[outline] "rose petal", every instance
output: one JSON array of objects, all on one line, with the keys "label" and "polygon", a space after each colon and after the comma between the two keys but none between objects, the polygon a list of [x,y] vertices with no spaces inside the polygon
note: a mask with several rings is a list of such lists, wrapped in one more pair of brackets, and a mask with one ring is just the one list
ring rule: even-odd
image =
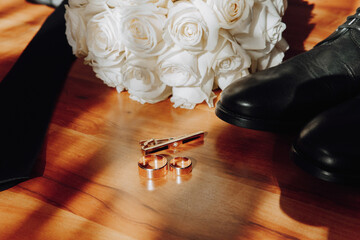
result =
[{"label": "rose petal", "polygon": [[[160,59],[164,59],[159,63],[159,70],[160,80],[164,83],[170,86],[198,86],[201,82],[201,77],[198,71],[197,60],[198,60],[197,56],[191,54],[187,51],[183,50],[177,51],[178,48],[175,49],[176,54],[169,54],[169,57]],[[171,49],[169,52],[171,53]]]},{"label": "rose petal", "polygon": [[220,26],[216,16],[213,10],[206,3],[201,0],[194,0],[193,2],[195,6],[196,6],[203,17],[205,21],[208,28],[208,41],[205,50],[210,51],[214,50],[217,44],[218,38],[218,34]]},{"label": "rose petal", "polygon": [[212,89],[214,82],[214,72],[210,72],[203,81],[204,84],[198,87],[173,87],[172,91],[174,95],[169,100],[174,103],[174,108],[178,107],[182,108],[193,109],[195,105],[200,103],[205,100],[209,106],[209,107],[213,107],[214,105],[213,101],[216,96],[212,91]]}]

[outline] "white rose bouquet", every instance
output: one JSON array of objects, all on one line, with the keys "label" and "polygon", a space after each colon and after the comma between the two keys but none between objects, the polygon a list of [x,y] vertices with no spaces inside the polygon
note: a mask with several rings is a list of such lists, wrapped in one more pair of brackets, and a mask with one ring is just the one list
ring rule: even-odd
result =
[{"label": "white rose bouquet", "polygon": [[281,20],[287,6],[287,0],[149,0],[69,0],[66,10],[66,35],[75,55],[84,59],[85,64],[91,65],[96,75],[109,86],[116,88],[118,92],[127,90],[131,98],[141,103],[154,103],[164,100],[170,96],[174,106],[191,109],[204,101],[212,108],[215,95],[212,91],[217,88],[224,89],[232,82],[254,72],[279,64],[283,58],[288,46],[282,35],[286,25]]}]

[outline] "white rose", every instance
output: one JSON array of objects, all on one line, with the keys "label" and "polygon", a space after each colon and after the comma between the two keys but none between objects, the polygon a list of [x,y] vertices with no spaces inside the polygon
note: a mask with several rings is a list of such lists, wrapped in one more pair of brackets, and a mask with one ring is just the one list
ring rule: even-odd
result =
[{"label": "white rose", "polygon": [[194,0],[190,2],[184,1],[175,2],[174,6],[169,10],[168,17],[166,21],[163,36],[166,42],[170,45],[175,44],[183,49],[191,51],[195,53],[199,53],[205,51],[212,51],[216,46],[218,37],[219,25],[217,18],[213,10],[205,3],[201,0]]},{"label": "white rose", "polygon": [[258,59],[257,64],[257,70],[263,70],[277,65],[281,63],[285,55],[284,53],[287,49],[288,51],[288,45],[285,39],[281,39],[275,46],[272,51],[268,54]]},{"label": "white rose", "polygon": [[[147,0],[147,2],[155,4],[157,7],[166,8],[168,9],[172,7],[173,6],[173,2],[170,0]],[[141,1],[143,0],[139,0]]]},{"label": "white rose", "polygon": [[272,2],[277,10],[277,11],[281,17],[285,15],[284,14],[288,6],[288,4],[287,0],[272,0]]},{"label": "white rose", "polygon": [[118,92],[120,92],[124,90],[123,81],[121,72],[121,68],[117,67],[99,67],[95,66],[94,65],[93,70],[96,73],[96,77],[100,78],[104,83],[110,87],[114,87],[116,88]]},{"label": "white rose", "polygon": [[105,4],[106,6],[109,0],[86,0],[90,3],[88,4],[96,5],[100,5],[98,6],[103,5]]},{"label": "white rose", "polygon": [[88,3],[84,9],[84,13],[86,21],[88,21],[96,15],[107,11],[118,11],[118,9],[113,9],[109,8],[108,3],[107,5],[108,0],[88,0],[89,3]]},{"label": "white rose", "polygon": [[119,39],[119,35],[121,35],[121,30],[119,25],[120,13],[114,10],[112,11],[108,10],[100,13],[96,15],[88,22],[87,35],[86,40],[89,51],[89,55],[85,58],[85,62],[92,66],[100,66],[105,67],[114,66],[121,67],[125,57],[124,48]]},{"label": "white rose", "polygon": [[85,7],[87,5],[89,1],[87,0],[69,0],[68,3],[71,8],[76,8]]},{"label": "white rose", "polygon": [[266,48],[266,16],[267,12],[265,7],[259,2],[255,2],[253,6],[252,13],[252,19],[248,33],[234,33],[230,31],[230,32],[245,50],[261,50]]},{"label": "white rose", "polygon": [[268,15],[267,21],[268,25],[267,23],[266,34],[266,39],[268,43],[270,43],[271,46],[275,46],[282,38],[282,33],[286,28],[286,24],[282,22],[281,21],[281,17],[280,17],[276,15],[272,15],[270,12]]},{"label": "white rose", "polygon": [[87,25],[90,19],[95,15],[109,10],[105,0],[70,0],[69,5],[65,5],[66,9],[65,15],[66,23],[66,35],[69,43],[72,48],[75,55],[79,57],[86,57],[88,54],[88,49],[86,41],[87,35]]},{"label": "white rose", "polygon": [[159,73],[161,81],[169,86],[175,87],[178,86],[195,86],[200,84],[201,77],[199,73],[198,68],[197,57],[187,51],[174,47],[165,54],[159,57]]},{"label": "white rose", "polygon": [[162,38],[162,33],[163,25],[165,21],[166,17],[166,10],[158,8],[151,4],[144,4],[139,6],[131,6],[121,10],[124,14],[121,20],[121,33],[120,35],[125,46],[129,51],[137,55],[145,57],[151,57],[159,55],[166,50],[166,45]]},{"label": "white rose", "polygon": [[131,55],[126,64],[122,67],[123,79],[123,84],[130,94],[130,98],[141,103],[155,103],[163,100],[167,98],[171,93],[171,89],[167,86],[161,82],[156,71],[156,58],[152,58],[148,59],[138,58],[134,55]]},{"label": "white rose", "polygon": [[172,7],[173,4],[171,0],[107,0],[107,4],[111,7],[117,7],[136,6],[140,6],[146,4],[152,4],[157,7],[162,8],[168,8]]},{"label": "white rose", "polygon": [[286,26],[285,24],[281,22],[281,18],[271,1],[267,0],[264,5],[260,2],[255,2],[253,9],[253,20],[248,34],[239,34],[235,35],[236,40],[240,43],[243,48],[249,53],[252,59],[256,61],[260,58],[270,53],[278,42],[282,39],[282,32],[285,30]]},{"label": "white rose", "polygon": [[108,0],[108,3],[109,5],[118,6],[121,4],[121,6],[140,6],[144,4],[152,4],[156,6],[157,7],[164,8],[168,8],[172,7],[173,4],[171,0],[120,0],[122,1],[116,0]]},{"label": "white rose", "polygon": [[221,44],[219,44],[216,54],[214,56],[214,60],[212,66],[213,69],[216,74],[215,77],[215,83],[222,89],[224,89],[230,84],[234,81],[245,76],[249,74],[248,68],[249,70],[251,63],[251,58],[241,46],[236,42],[231,39],[222,38]]},{"label": "white rose", "polygon": [[244,69],[246,70],[236,71],[231,72],[224,74],[218,74],[215,78],[215,82],[221,90],[223,90],[227,87],[233,82],[242,78],[249,75],[250,73],[248,69]]},{"label": "white rose", "polygon": [[173,93],[170,101],[174,103],[175,108],[179,107],[181,108],[192,109],[198,104],[206,101],[209,107],[214,107],[214,100],[216,96],[212,91],[214,82],[214,73],[211,71],[209,71],[202,81],[202,85],[195,87],[173,87],[172,91]]},{"label": "white rose", "polygon": [[69,44],[72,48],[73,54],[77,56],[78,57],[83,57],[87,56],[88,52],[88,50],[86,42],[86,23],[84,15],[84,10],[81,8],[72,8],[67,5],[65,5],[66,10],[65,14],[66,26],[66,36]]},{"label": "white rose", "polygon": [[237,32],[240,31],[242,32],[247,30],[252,17],[251,14],[251,10],[255,1],[252,0],[209,0],[206,2],[212,7],[216,14],[220,22],[220,26],[225,29],[233,29]]}]

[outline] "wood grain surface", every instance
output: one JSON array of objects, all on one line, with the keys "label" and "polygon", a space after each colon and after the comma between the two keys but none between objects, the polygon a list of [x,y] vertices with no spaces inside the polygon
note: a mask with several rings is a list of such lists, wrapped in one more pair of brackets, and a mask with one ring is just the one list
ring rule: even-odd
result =
[{"label": "wood grain surface", "polygon": [[[296,135],[282,135],[239,128],[220,121],[206,104],[200,104],[195,110],[175,109],[169,100],[156,104],[141,104],[131,100],[126,92],[119,94],[96,78],[91,69],[78,60],[71,70],[51,123],[43,153],[39,160],[46,165],[42,176],[33,179],[0,193],[0,239],[20,240],[31,239],[102,239],[106,240],[119,239],[161,240],[176,239],[317,239],[360,239],[360,192],[358,188],[344,186],[323,182],[308,175],[294,165],[288,155],[291,144]],[[286,57],[293,56],[310,48],[333,32],[360,5],[360,1],[314,0],[289,0],[289,6],[284,19],[287,25],[285,36],[291,48]],[[52,10],[48,7],[28,3],[22,0],[0,0],[0,78],[1,80]],[[201,130],[208,132],[203,144],[166,153],[168,157],[185,156],[192,159],[194,166],[192,174],[186,177],[176,178],[170,175],[163,179],[151,181],[141,178],[138,173],[137,162],[141,155],[138,140],[183,135]]]}]

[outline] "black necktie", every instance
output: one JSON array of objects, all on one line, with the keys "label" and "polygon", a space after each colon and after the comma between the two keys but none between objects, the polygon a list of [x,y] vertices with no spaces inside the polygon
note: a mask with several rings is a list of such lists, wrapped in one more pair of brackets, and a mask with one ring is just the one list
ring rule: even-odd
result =
[{"label": "black necktie", "polygon": [[6,189],[20,182],[32,177],[33,171],[37,163],[38,155],[40,154],[46,133],[57,100],[63,86],[69,70],[75,59],[70,46],[68,45],[65,34],[65,21],[64,17],[65,9],[64,5],[68,1],[64,1],[48,18],[21,55],[13,67],[0,84],[0,190]]}]

